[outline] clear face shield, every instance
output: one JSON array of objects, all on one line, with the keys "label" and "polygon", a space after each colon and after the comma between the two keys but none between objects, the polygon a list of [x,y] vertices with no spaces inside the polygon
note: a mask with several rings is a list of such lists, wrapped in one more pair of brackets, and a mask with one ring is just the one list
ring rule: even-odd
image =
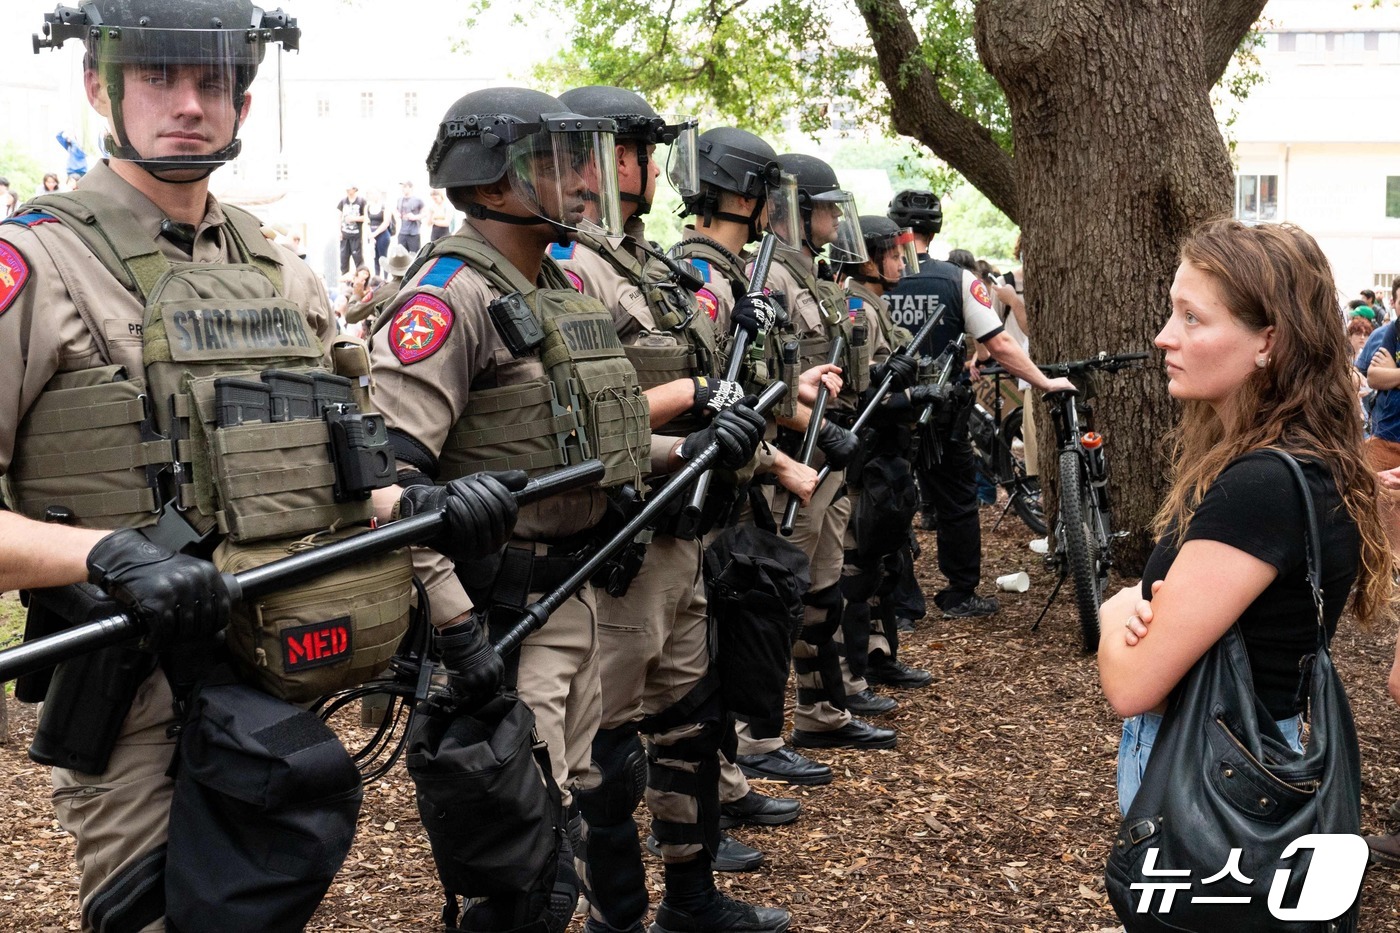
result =
[{"label": "clear face shield", "polygon": [[264,54],[263,42],[248,42],[248,29],[181,30],[124,27],[96,30],[96,37],[87,40],[97,70],[84,73],[89,97],[107,124],[108,148],[114,158],[136,162],[161,177],[177,181],[202,177],[239,154],[237,136],[243,116],[244,95]]},{"label": "clear face shield", "polygon": [[801,249],[802,233],[802,221],[799,207],[797,181],[794,175],[778,172],[776,181],[770,181],[766,186],[766,196],[763,220],[763,231],[777,236],[780,246],[793,251]]},{"label": "clear face shield", "polygon": [[541,123],[522,126],[539,128],[510,143],[507,152],[507,174],[513,191],[531,212],[563,228],[609,236],[621,236],[622,229],[613,121],[565,114],[544,114]]},{"label": "clear face shield", "polygon": [[810,224],[812,246],[817,252],[826,246],[829,260],[836,263],[857,265],[866,261],[868,257],[853,194],[839,189],[814,196]]},{"label": "clear face shield", "polygon": [[668,115],[661,117],[665,122],[662,144],[667,147],[666,162],[666,174],[671,184],[682,198],[694,197],[700,193],[697,146],[698,142],[698,121],[689,116]]},{"label": "clear face shield", "polygon": [[911,228],[901,228],[900,232],[896,238],[896,244],[903,256],[905,267],[905,274],[912,274],[919,271],[919,265],[916,240]]}]

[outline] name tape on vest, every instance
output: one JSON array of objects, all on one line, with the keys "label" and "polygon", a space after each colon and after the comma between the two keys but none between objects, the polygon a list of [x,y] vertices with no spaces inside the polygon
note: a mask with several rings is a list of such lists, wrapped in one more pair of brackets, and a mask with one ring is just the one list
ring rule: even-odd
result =
[{"label": "name tape on vest", "polygon": [[349,615],[324,622],[283,629],[280,633],[285,670],[290,673],[330,665],[350,658],[353,652],[353,625]]},{"label": "name tape on vest", "polygon": [[308,332],[304,316],[296,306],[270,300],[262,305],[225,308],[191,307],[185,302],[173,302],[162,308],[162,316],[173,359],[178,361],[223,360],[233,357],[250,358],[297,356],[320,357],[319,342]]},{"label": "name tape on vest", "polygon": [[578,358],[588,358],[593,355],[610,356],[624,352],[611,317],[579,317],[557,321],[557,326],[572,355]]}]

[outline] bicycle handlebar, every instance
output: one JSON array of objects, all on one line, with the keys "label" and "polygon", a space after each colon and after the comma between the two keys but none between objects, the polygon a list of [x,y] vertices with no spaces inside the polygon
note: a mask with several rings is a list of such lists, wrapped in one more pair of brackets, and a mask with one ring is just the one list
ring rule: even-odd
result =
[{"label": "bicycle handlebar", "polygon": [[[1078,375],[1097,369],[1112,373],[1127,368],[1136,368],[1135,365],[1149,358],[1150,354],[1145,351],[1112,355],[1101,353],[1096,357],[1077,361],[1043,364],[1037,367],[1048,376],[1061,376]],[[987,376],[1015,376],[998,363],[993,363],[979,367],[980,374]]]}]

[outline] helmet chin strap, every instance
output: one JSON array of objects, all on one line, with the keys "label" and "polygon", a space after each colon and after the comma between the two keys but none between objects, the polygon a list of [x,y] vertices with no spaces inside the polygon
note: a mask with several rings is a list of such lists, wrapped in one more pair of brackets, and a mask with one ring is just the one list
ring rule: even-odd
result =
[{"label": "helmet chin strap", "polygon": [[[235,117],[231,142],[212,154],[193,156],[171,156],[155,159],[147,159],[131,144],[125,132],[122,102],[123,89],[119,78],[108,82],[108,95],[112,111],[112,133],[105,136],[104,145],[111,156],[138,166],[158,180],[168,184],[190,184],[206,180],[220,166],[237,158],[241,150],[241,141],[238,137],[242,117]],[[233,101],[235,114],[241,114],[245,96],[243,91],[237,91]],[[165,174],[177,172],[183,174],[193,171],[198,172],[194,177],[168,178]]]},{"label": "helmet chin strap", "polygon": [[558,242],[566,245],[573,240],[574,230],[557,222],[538,215],[526,216],[514,215],[492,210],[478,203],[473,203],[468,206],[467,215],[477,219],[485,219],[517,226],[548,226],[556,235]]},{"label": "helmet chin strap", "polygon": [[648,214],[653,203],[645,198],[645,191],[647,180],[646,175],[649,159],[646,150],[646,143],[639,140],[636,143],[636,159],[640,182],[639,190],[636,194],[629,192],[620,192],[619,200],[638,205],[632,216],[640,217]]}]

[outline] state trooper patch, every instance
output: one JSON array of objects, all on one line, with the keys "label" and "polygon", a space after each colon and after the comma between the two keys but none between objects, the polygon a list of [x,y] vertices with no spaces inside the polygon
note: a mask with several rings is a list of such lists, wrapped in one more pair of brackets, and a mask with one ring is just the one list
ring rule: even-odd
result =
[{"label": "state trooper patch", "polygon": [[418,294],[397,311],[390,327],[391,348],[396,357],[404,364],[410,364],[426,358],[434,353],[442,344],[450,332],[454,321],[454,313],[446,303],[431,295]]},{"label": "state trooper patch", "polygon": [[30,274],[29,268],[23,256],[13,247],[6,243],[0,242],[0,314],[7,310],[22,289]]},{"label": "state trooper patch", "polygon": [[696,294],[696,298],[699,308],[705,311],[713,321],[717,318],[718,308],[717,297],[706,288],[701,288]]},{"label": "state trooper patch", "polygon": [[980,279],[975,279],[970,287],[970,292],[973,298],[981,304],[987,307],[992,307],[992,303],[988,291],[984,282]]}]

